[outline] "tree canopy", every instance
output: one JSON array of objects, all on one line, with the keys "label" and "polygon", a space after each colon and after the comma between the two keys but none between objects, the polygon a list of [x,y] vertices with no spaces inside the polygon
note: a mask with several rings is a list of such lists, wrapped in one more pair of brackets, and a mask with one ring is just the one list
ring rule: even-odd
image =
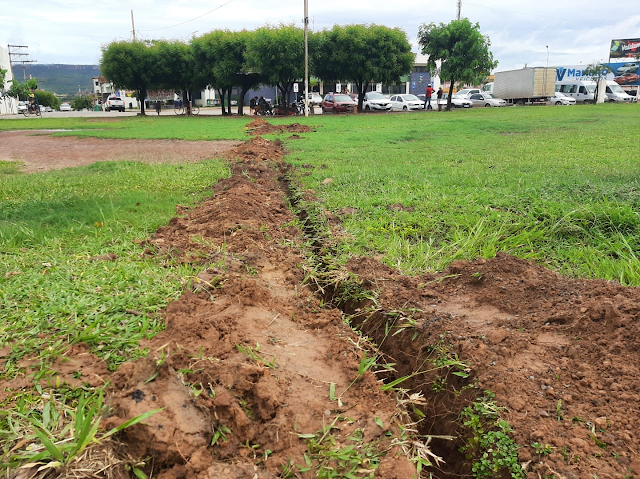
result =
[{"label": "tree canopy", "polygon": [[157,53],[158,47],[150,42],[130,41],[120,41],[111,43],[102,47],[101,70],[102,74],[117,87],[136,91],[136,95],[141,103],[141,114],[145,115],[144,102],[149,88],[161,83],[159,72],[160,70],[159,57]]},{"label": "tree canopy", "polygon": [[300,28],[291,25],[267,26],[257,29],[248,41],[246,55],[248,68],[262,76],[265,83],[276,86],[280,92],[285,106],[288,104],[288,99],[294,83],[298,81],[304,77],[304,31]]},{"label": "tree canopy", "polygon": [[[451,96],[456,81],[466,84],[478,84],[485,77],[498,65],[489,49],[491,41],[480,33],[479,23],[473,24],[466,18],[459,20],[455,20],[446,25],[441,22],[438,26],[434,23],[424,24],[419,27],[418,42],[422,49],[422,53],[428,56],[427,68],[434,72],[439,71],[441,79],[450,82],[449,95],[447,109],[451,109]],[[439,69],[437,62],[441,62]]]},{"label": "tree canopy", "polygon": [[3,91],[5,87],[5,78],[7,71],[6,69],[1,69],[0,67],[0,90],[2,90]]},{"label": "tree canopy", "polygon": [[400,29],[377,25],[350,25],[344,26],[336,25],[331,29],[319,33],[317,43],[314,47],[313,71],[316,76],[326,81],[352,81],[359,91],[359,106],[361,107],[366,92],[372,82],[394,83],[398,81],[400,76],[410,73],[415,58],[405,32]]}]

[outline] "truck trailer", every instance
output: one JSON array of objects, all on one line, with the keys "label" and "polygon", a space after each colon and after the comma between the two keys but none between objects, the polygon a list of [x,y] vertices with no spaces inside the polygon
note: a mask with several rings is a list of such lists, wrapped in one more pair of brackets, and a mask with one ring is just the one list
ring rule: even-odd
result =
[{"label": "truck trailer", "polygon": [[506,100],[510,104],[524,105],[527,104],[544,104],[553,96],[555,91],[556,69],[543,67],[533,67],[516,70],[499,72],[495,72],[493,86],[493,96]]}]

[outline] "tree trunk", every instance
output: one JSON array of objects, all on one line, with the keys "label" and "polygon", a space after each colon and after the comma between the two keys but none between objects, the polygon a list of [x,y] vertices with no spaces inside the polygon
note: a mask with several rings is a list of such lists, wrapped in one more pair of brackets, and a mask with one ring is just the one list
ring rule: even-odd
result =
[{"label": "tree trunk", "polygon": [[232,91],[232,87],[229,87],[227,90],[228,103],[227,108],[228,115],[231,116],[232,114],[231,95]]},{"label": "tree trunk", "polygon": [[141,87],[138,91],[138,98],[140,101],[141,106],[141,110],[140,115],[144,116],[145,114],[145,106],[144,102],[147,95],[147,90],[145,87]]},{"label": "tree trunk", "polygon": [[243,109],[244,99],[247,91],[248,91],[246,87],[242,86],[240,94],[238,101],[238,115],[242,116],[243,114]]},{"label": "tree trunk", "polygon": [[222,109],[222,114],[224,117],[225,113],[225,89],[223,88],[219,89],[217,89],[218,95],[219,95]]},{"label": "tree trunk", "polygon": [[449,111],[451,110],[451,106],[452,98],[451,98],[453,93],[454,85],[455,81],[452,79],[451,78],[450,83],[449,93],[448,96],[446,110]]}]

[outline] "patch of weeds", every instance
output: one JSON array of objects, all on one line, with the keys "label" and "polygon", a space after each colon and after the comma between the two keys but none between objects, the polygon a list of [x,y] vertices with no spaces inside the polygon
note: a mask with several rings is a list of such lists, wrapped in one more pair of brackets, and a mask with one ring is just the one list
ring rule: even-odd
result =
[{"label": "patch of weeds", "polygon": [[504,473],[515,479],[523,479],[527,477],[518,462],[518,451],[519,447],[510,436],[512,429],[506,421],[500,419],[500,414],[503,409],[494,402],[495,394],[489,391],[485,391],[484,396],[477,399],[460,413],[460,417],[469,435],[465,445],[459,449],[467,459],[473,461],[472,469],[475,479],[485,479],[500,477]]},{"label": "patch of weeds", "polygon": [[538,442],[534,442],[530,445],[534,450],[535,453],[540,456],[548,456],[552,451],[552,447],[548,444],[544,445]]},{"label": "patch of weeds", "polygon": [[211,442],[211,446],[215,445],[219,442],[225,442],[228,440],[227,439],[226,435],[231,433],[230,429],[227,426],[221,425],[214,430],[214,433]]},{"label": "patch of weeds", "polygon": [[345,444],[340,444],[331,433],[333,429],[341,429],[336,424],[340,422],[348,421],[348,419],[341,416],[336,416],[332,423],[326,426],[320,432],[309,434],[298,434],[298,437],[307,441],[307,451],[304,455],[305,466],[298,466],[298,471],[302,473],[314,470],[314,477],[319,479],[340,478],[373,478],[375,471],[379,466],[381,456],[385,453],[378,450],[375,442],[364,441],[364,431],[357,429],[346,439]]},{"label": "patch of weeds", "polygon": [[[107,413],[107,406],[103,404],[102,390],[92,394],[88,394],[81,390],[61,392],[44,392],[38,387],[39,397],[33,396],[27,400],[21,399],[13,410],[3,412],[0,416],[0,438],[6,446],[5,452],[0,458],[0,466],[4,469],[16,469],[28,463],[39,465],[39,471],[54,471],[64,476],[63,470],[83,454],[86,449],[141,421],[162,410],[156,409],[135,417],[106,432],[100,432],[99,428],[102,417]],[[13,447],[8,446],[15,443]]]},{"label": "patch of weeds", "polygon": [[277,369],[276,362],[276,358],[274,355],[271,361],[268,361],[259,354],[260,350],[260,346],[257,342],[255,349],[250,346],[244,346],[237,343],[236,347],[239,351],[255,362],[259,365],[262,365],[273,369]]},{"label": "patch of weeds", "polygon": [[0,175],[8,175],[20,173],[20,169],[25,165],[21,162],[13,161],[0,161]]}]

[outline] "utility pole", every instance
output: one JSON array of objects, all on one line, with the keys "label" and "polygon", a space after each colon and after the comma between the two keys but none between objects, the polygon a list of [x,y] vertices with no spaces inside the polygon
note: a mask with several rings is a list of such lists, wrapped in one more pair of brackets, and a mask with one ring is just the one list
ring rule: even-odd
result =
[{"label": "utility pole", "polygon": [[20,45],[7,45],[10,61],[10,66],[12,71],[12,75],[16,76],[13,73],[13,65],[20,63],[22,64],[23,72],[23,81],[26,81],[26,64],[31,63],[37,62],[37,60],[17,59],[15,58],[26,57],[30,54],[27,52],[28,46]]},{"label": "utility pole", "polygon": [[461,0],[458,0],[457,3],[457,12],[456,19],[459,20],[460,20],[461,16]]},{"label": "utility pole", "polygon": [[135,43],[136,39],[136,35],[135,30],[134,19],[133,10],[131,10],[131,16],[132,30],[133,40]]},{"label": "utility pole", "polygon": [[305,116],[309,117],[308,116],[309,112],[309,89],[308,66],[308,26],[309,22],[308,13],[308,0],[304,0],[304,50],[305,76],[304,80],[305,88]]}]

